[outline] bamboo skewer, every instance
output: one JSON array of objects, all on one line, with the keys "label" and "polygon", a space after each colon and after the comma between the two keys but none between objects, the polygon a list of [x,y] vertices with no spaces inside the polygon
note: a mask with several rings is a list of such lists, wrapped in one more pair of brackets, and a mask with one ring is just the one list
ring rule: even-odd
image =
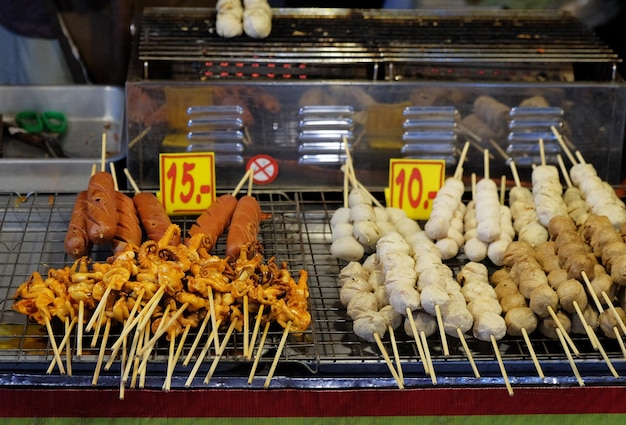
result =
[{"label": "bamboo skewer", "polygon": [[392,346],[392,350],[394,357],[394,359],[398,376],[404,385],[404,377],[401,363],[398,348],[394,330],[392,326],[388,326],[388,330],[390,337],[390,341]]},{"label": "bamboo skewer", "polygon": [[409,307],[406,308],[406,313],[413,335],[414,340],[416,344],[420,358],[424,367],[424,370],[427,375],[430,374],[429,364],[426,358],[423,345],[418,332],[414,318],[411,311]]},{"label": "bamboo skewer", "polygon": [[537,370],[538,376],[543,380],[545,376],[541,367],[532,344],[527,331],[525,328],[522,328],[521,331],[524,339],[529,350],[530,355],[536,370]]},{"label": "bamboo skewer", "polygon": [[[124,321],[123,326],[123,330],[125,330],[128,323],[134,319],[136,313],[145,292],[145,288],[141,288],[137,294],[135,302],[130,312],[129,313],[129,317]],[[104,368],[105,370],[109,370],[115,359],[119,350],[119,345],[116,347],[112,347],[112,351],[109,359],[107,363]]]},{"label": "bamboo skewer", "polygon": [[250,360],[254,351],[254,347],[260,326],[261,321],[264,307],[264,304],[260,304],[259,307],[256,318],[249,344],[248,351],[246,354],[246,360]]},{"label": "bamboo skewer", "polygon": [[238,321],[236,316],[231,322],[221,343],[218,351],[217,351],[210,368],[206,375],[204,379],[204,384],[208,383],[217,367],[218,364],[221,359],[224,352],[227,344],[231,336]]},{"label": "bamboo skewer", "polygon": [[[185,383],[185,387],[189,387],[193,381],[194,378],[201,364],[209,350],[217,333],[218,329],[217,327],[213,327],[211,332],[208,338],[192,369]],[[221,323],[221,319],[217,321],[218,327]]]},{"label": "bamboo skewer", "polygon": [[564,327],[562,323],[559,319],[554,310],[551,306],[548,306],[548,311],[553,320],[554,320],[557,327],[561,332],[565,340],[571,348],[575,355],[579,356],[580,354],[573,341]]},{"label": "bamboo skewer", "polygon": [[243,349],[244,357],[248,353],[249,347],[249,339],[250,335],[249,322],[249,305],[248,295],[246,294],[243,298],[243,336],[242,334],[243,342]]},{"label": "bamboo skewer", "polygon": [[79,302],[78,314],[77,331],[77,345],[76,354],[79,359],[82,355],[82,346],[83,334],[84,312],[84,300],[81,299]]},{"label": "bamboo skewer", "polygon": [[565,142],[562,136],[558,130],[553,126],[551,126],[551,129],[561,148],[568,158],[573,165],[577,165],[577,162],[573,155],[572,155],[571,151]]},{"label": "bamboo skewer", "polygon": [[289,321],[284,329],[279,345],[277,349],[272,363],[268,374],[265,380],[264,384],[264,388],[268,388],[277,366],[278,362],[283,350],[286,340],[289,334],[289,331],[292,323],[293,322]]},{"label": "bamboo skewer", "polygon": [[163,390],[168,391],[171,389],[171,382],[175,364],[176,344],[175,332],[170,332],[169,346],[167,368],[166,373],[166,377],[164,383],[162,387]]},{"label": "bamboo skewer", "polygon": [[248,379],[247,383],[250,384],[252,383],[257,367],[260,360],[265,342],[270,326],[270,321],[266,322],[259,342],[259,346],[256,353],[255,357]]},{"label": "bamboo skewer", "polygon": [[[70,335],[69,334],[73,328],[77,321],[75,317],[70,323],[69,326],[69,332],[66,331],[64,337],[58,345],[57,348],[58,346],[59,353],[64,349],[69,340]],[[48,374],[50,374],[54,368],[54,367],[57,363],[57,359],[55,355],[52,360],[46,372]]]},{"label": "bamboo skewer", "polygon": [[480,378],[480,374],[475,363],[473,356],[462,331],[460,328],[457,328],[457,335],[461,342],[466,355],[470,363],[473,373],[476,378]]},{"label": "bamboo skewer", "polygon": [[600,352],[608,367],[613,376],[617,378],[619,375],[615,369],[606,352],[602,345],[597,338],[593,330],[589,324],[585,321],[584,315],[577,302],[574,302],[573,304],[580,319],[590,340],[594,346],[594,348],[597,348]]},{"label": "bamboo skewer", "polygon": [[431,356],[429,347],[428,346],[427,339],[426,335],[424,331],[420,331],[419,334],[425,353],[425,358],[428,364],[429,374],[430,375],[432,384],[435,385],[437,384],[437,378],[434,369]]},{"label": "bamboo skewer", "polygon": [[573,359],[567,344],[564,339],[564,335],[560,328],[556,328],[556,332],[560,340],[565,352],[573,372],[580,386],[584,386],[584,383],[582,379],[578,369]]},{"label": "bamboo skewer", "polygon": [[183,366],[187,366],[197,347],[211,316],[210,312],[207,312],[202,322],[190,349],[187,354],[183,362]]},{"label": "bamboo skewer", "polygon": [[501,356],[497,342],[493,334],[490,337],[494,352],[496,356],[499,367],[506,387],[507,391],[510,396],[513,396],[514,394],[512,387]]},{"label": "bamboo skewer", "polygon": [[98,380],[100,371],[102,364],[108,338],[111,326],[111,319],[107,319],[106,324],[105,322],[105,327],[100,348],[92,380],[92,384],[93,386],[97,385]]},{"label": "bamboo skewer", "polygon": [[394,378],[399,389],[404,389],[403,381],[398,374],[398,373],[392,363],[388,353],[378,333],[374,333],[375,341],[387,365],[389,370]]},{"label": "bamboo skewer", "polygon": [[54,335],[49,318],[45,317],[45,324],[49,337],[50,342],[53,350],[54,356],[56,360],[57,365],[61,374],[65,374],[65,369],[62,362],[60,354]]},{"label": "bamboo skewer", "polygon": [[[138,356],[142,356],[147,350],[151,350],[154,346],[160,337],[166,332],[168,328],[172,326],[186,309],[189,305],[188,301],[176,310],[176,311],[168,320],[164,326],[162,320],[160,324],[159,329],[152,337],[144,347],[140,351],[136,351]],[[166,317],[165,313],[163,317]]]},{"label": "bamboo skewer", "polygon": [[446,334],[440,307],[439,305],[435,305],[435,310],[438,327],[440,333],[440,337],[442,345],[442,349],[445,357],[449,356],[449,348]]}]

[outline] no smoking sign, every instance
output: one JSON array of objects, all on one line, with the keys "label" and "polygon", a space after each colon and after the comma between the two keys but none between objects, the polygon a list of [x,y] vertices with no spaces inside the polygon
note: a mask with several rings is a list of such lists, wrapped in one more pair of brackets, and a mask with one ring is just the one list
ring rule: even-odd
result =
[{"label": "no smoking sign", "polygon": [[272,156],[260,154],[253,157],[247,162],[246,170],[253,169],[253,183],[261,185],[268,184],[274,181],[278,174],[279,169],[277,161]]}]

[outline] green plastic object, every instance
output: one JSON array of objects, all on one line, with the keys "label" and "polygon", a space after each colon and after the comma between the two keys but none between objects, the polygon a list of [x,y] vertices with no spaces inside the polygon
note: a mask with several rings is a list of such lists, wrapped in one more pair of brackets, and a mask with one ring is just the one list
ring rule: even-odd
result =
[{"label": "green plastic object", "polygon": [[37,112],[33,111],[21,111],[16,115],[15,120],[17,125],[21,128],[30,133],[39,133],[43,131],[44,127],[43,121],[41,116]]},{"label": "green plastic object", "polygon": [[45,127],[47,131],[54,133],[65,133],[67,126],[67,121],[65,116],[63,113],[56,111],[45,111],[42,115],[43,122]]}]

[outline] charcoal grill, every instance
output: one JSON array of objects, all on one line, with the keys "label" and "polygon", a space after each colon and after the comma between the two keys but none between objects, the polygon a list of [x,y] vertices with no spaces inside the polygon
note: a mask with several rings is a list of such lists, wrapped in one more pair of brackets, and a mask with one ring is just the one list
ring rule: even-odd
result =
[{"label": "charcoal grill", "polygon": [[343,9],[277,9],[274,13],[272,33],[265,40],[255,40],[245,37],[224,40],[215,33],[215,11],[202,9],[154,9],[145,9],[137,24],[137,44],[132,77],[145,79],[198,80],[242,80],[267,79],[271,80],[340,79],[396,80],[407,79],[531,81],[615,80],[616,76],[615,66],[621,59],[575,17],[563,11],[526,11],[472,10],[459,12],[347,10]]}]

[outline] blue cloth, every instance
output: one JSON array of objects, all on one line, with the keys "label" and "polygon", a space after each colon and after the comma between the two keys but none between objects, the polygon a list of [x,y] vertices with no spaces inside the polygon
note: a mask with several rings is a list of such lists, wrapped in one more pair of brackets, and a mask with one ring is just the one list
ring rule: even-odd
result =
[{"label": "blue cloth", "polygon": [[73,84],[74,80],[63,55],[58,39],[28,37],[19,35],[0,26],[0,75],[0,84],[8,85],[31,84],[47,84],[52,85]]}]

